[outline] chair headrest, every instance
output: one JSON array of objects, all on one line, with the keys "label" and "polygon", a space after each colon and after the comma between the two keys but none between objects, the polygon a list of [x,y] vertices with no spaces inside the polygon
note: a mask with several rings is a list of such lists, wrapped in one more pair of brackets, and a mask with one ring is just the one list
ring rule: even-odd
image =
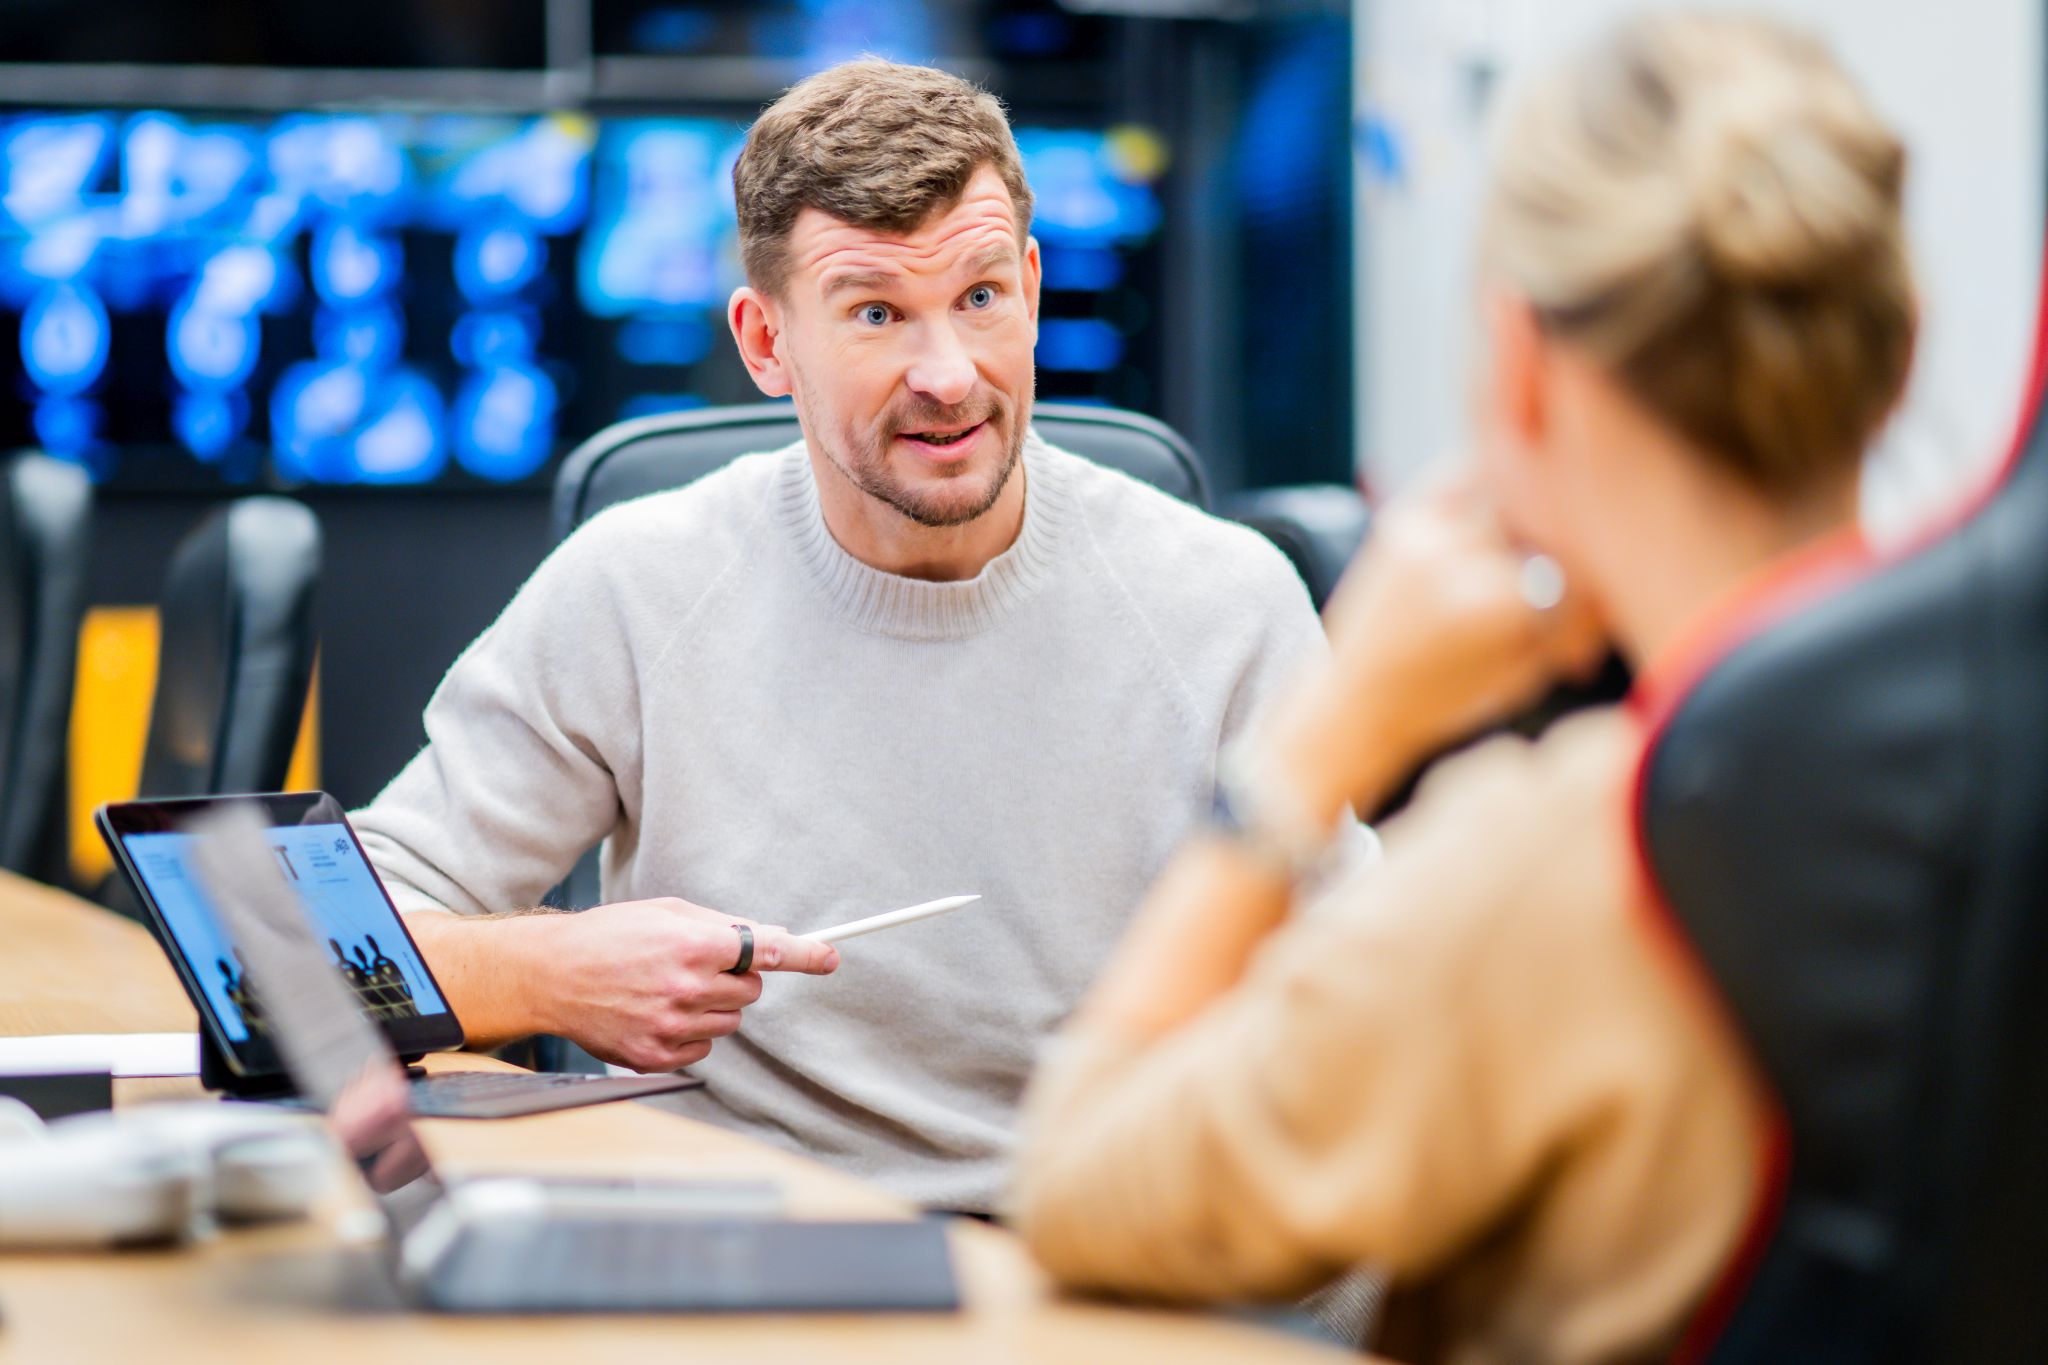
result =
[{"label": "chair headrest", "polygon": [[[641,495],[687,485],[743,455],[785,447],[802,437],[796,413],[789,403],[765,403],[660,414],[617,424],[595,435],[570,454],[555,482],[553,526],[558,540],[603,508]],[[1031,425],[1050,443],[1129,474],[1198,507],[1209,507],[1208,490],[1201,464],[1185,440],[1162,423],[1139,414],[1088,405],[1045,403],[1034,405]]]}]

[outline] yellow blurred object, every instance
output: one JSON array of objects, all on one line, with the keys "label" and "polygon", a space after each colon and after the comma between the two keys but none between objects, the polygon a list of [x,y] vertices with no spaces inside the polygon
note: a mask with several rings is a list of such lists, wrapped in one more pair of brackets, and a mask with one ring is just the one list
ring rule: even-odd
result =
[{"label": "yellow blurred object", "polygon": [[131,797],[137,790],[155,680],[159,629],[156,609],[148,607],[95,607],[88,610],[81,625],[69,740],[70,846],[72,870],[80,885],[93,886],[111,869],[111,861],[92,823],[92,812],[99,803]]},{"label": "yellow blurred object", "polygon": [[[93,886],[111,870],[111,860],[92,822],[92,811],[101,803],[131,799],[137,793],[155,684],[159,642],[157,609],[144,606],[102,606],[89,609],[81,626],[69,741],[69,845],[72,870],[80,885]],[[318,677],[317,665],[289,767],[286,786],[293,790],[308,790],[318,785]]]},{"label": "yellow blurred object", "polygon": [[1157,181],[1165,172],[1169,159],[1165,142],[1152,130],[1138,125],[1120,125],[1108,130],[1105,139],[1105,154],[1110,170],[1120,179],[1129,184],[1149,184]]},{"label": "yellow blurred object", "polygon": [[307,700],[286,775],[285,790],[294,791],[314,790],[319,784],[318,717],[319,685],[318,661],[316,656],[313,672],[309,680]]},{"label": "yellow blurred object", "polygon": [[594,143],[596,139],[596,121],[587,114],[574,111],[558,111],[546,116],[549,125],[567,136],[586,143]]}]

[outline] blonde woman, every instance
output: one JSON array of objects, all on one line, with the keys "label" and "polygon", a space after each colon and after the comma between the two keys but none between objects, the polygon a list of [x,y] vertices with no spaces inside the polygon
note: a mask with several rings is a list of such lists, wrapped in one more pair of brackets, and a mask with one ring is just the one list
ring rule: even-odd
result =
[{"label": "blonde woman", "polygon": [[1764,1100],[1703,987],[1651,924],[1629,849],[1624,795],[1642,739],[1626,712],[1578,716],[1534,743],[1500,739],[1445,765],[1386,832],[1387,860],[1289,917],[1293,889],[1347,802],[1369,808],[1420,757],[1582,663],[1604,632],[1654,688],[1700,627],[1749,583],[1850,529],[1860,453],[1897,401],[1910,361],[1916,316],[1900,221],[1903,151],[1844,74],[1814,42],[1760,20],[1667,14],[1630,23],[1526,90],[1505,113],[1481,242],[1490,358],[1481,390],[1479,486],[1440,491],[1385,521],[1328,615],[1337,661],[1278,707],[1257,745],[1224,764],[1217,831],[1184,849],[1033,1083],[1013,1208],[1029,1241],[1056,1277],[1073,1286],[1191,1300],[1296,1297],[1360,1261],[1385,1267],[1397,1291],[1380,1349],[1411,1360],[1618,1360],[1667,1352],[1734,1252],[1756,1184]]}]

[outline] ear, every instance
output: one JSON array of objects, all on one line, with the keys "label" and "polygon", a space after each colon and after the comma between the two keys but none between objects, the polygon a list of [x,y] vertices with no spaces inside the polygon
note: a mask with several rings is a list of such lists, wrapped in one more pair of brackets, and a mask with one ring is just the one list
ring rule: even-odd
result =
[{"label": "ear", "polygon": [[1035,237],[1027,237],[1026,248],[1022,265],[1023,287],[1029,317],[1033,326],[1035,339],[1037,322],[1039,317],[1042,276],[1042,265],[1039,243]]},{"label": "ear", "polygon": [[778,302],[747,285],[734,290],[728,305],[728,321],[741,359],[756,386],[766,397],[779,398],[792,393],[788,372],[779,350],[779,341],[782,329],[781,308]]},{"label": "ear", "polygon": [[1550,419],[1545,396],[1544,373],[1548,358],[1546,342],[1532,305],[1520,295],[1496,291],[1487,296],[1486,313],[1491,345],[1488,400],[1495,418],[1522,449],[1540,449]]}]

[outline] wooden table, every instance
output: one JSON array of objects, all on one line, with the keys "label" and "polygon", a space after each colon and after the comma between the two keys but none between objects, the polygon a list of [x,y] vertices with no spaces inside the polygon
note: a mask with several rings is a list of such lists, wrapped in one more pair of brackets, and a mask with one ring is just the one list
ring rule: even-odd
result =
[{"label": "wooden table", "polygon": [[[1312,1343],[1215,1318],[1057,1299],[1016,1238],[996,1228],[962,1220],[949,1232],[966,1309],[952,1315],[448,1317],[410,1313],[397,1301],[370,1245],[346,1241],[343,1227],[361,1224],[368,1200],[350,1187],[322,1218],[285,1225],[232,1231],[194,1248],[67,1255],[0,1252],[0,1362],[181,1362],[476,1361],[499,1365],[596,1360],[854,1362],[1034,1362],[1303,1362],[1358,1359]],[[453,1171],[766,1177],[782,1186],[794,1216],[908,1218],[909,1206],[861,1182],[737,1135],[639,1104],[627,1102],[495,1122],[432,1121],[421,1125],[435,1158]],[[194,1027],[193,1011],[148,932],[82,901],[0,873],[0,1034],[176,1030]],[[197,1095],[194,1081],[117,1082],[121,1105]],[[428,1059],[437,1068],[503,1066],[488,1059],[460,1054]]]}]

